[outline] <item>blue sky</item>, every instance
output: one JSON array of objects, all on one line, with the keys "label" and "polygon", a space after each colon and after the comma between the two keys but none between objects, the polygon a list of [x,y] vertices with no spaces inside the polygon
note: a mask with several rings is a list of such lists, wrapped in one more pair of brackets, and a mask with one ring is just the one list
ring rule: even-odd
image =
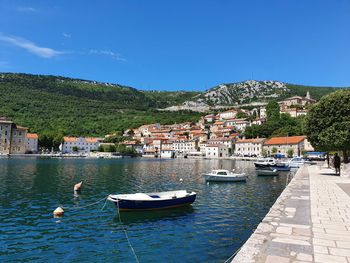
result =
[{"label": "blue sky", "polygon": [[127,85],[140,89],[173,90],[205,90],[218,84],[243,81],[248,79],[267,80],[275,80],[308,85],[331,86],[350,86],[350,1],[332,0],[299,1],[293,0],[247,0],[225,1],[187,0],[165,1],[157,0],[138,1],[134,0],[68,1],[32,1],[0,0],[0,72],[17,72],[58,75]]}]

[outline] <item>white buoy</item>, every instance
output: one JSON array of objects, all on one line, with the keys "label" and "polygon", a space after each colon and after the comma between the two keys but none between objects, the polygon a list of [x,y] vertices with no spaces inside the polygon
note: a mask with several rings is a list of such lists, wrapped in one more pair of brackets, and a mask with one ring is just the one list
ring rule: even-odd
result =
[{"label": "white buoy", "polygon": [[181,178],[178,180],[181,182],[183,182],[183,179]]},{"label": "white buoy", "polygon": [[80,192],[81,191],[81,187],[83,182],[82,181],[74,185],[74,191],[76,192]]},{"label": "white buoy", "polygon": [[53,212],[54,217],[62,217],[64,215],[64,211],[62,207],[57,207]]}]

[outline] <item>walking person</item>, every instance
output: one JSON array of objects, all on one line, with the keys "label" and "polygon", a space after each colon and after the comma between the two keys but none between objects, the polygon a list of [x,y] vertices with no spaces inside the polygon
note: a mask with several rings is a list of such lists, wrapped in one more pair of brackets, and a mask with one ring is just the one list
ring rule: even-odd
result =
[{"label": "walking person", "polygon": [[338,154],[339,153],[335,153],[333,160],[333,164],[335,168],[336,175],[339,175],[340,177],[340,162],[341,164],[340,158]]}]

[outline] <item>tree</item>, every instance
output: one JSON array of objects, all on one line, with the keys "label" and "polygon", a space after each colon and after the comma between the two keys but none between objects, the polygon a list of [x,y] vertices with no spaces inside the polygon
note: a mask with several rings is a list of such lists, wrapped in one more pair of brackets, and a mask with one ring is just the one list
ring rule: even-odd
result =
[{"label": "tree", "polygon": [[287,154],[287,155],[289,158],[293,157],[293,153],[294,153],[293,149],[288,149]]},{"label": "tree", "polygon": [[75,153],[76,152],[78,151],[78,147],[77,146],[73,146],[72,149]]},{"label": "tree", "polygon": [[344,162],[348,162],[348,152],[350,149],[350,90],[339,90],[321,98],[321,100],[316,104],[310,107],[309,113],[306,117],[305,131],[309,141],[317,150],[326,151],[343,151]]},{"label": "tree", "polygon": [[267,104],[266,109],[267,120],[268,119],[279,119],[280,117],[280,108],[278,103],[276,102],[278,101],[271,101]]},{"label": "tree", "polygon": [[273,147],[272,150],[272,154],[276,154],[278,150],[276,147]]}]

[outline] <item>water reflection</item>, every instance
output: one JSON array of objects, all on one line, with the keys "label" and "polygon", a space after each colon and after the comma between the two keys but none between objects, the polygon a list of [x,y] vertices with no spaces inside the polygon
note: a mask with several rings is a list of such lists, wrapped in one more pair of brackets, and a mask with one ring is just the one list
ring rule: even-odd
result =
[{"label": "water reflection", "polygon": [[[285,186],[286,179],[285,175],[273,177],[256,177],[253,163],[230,160],[205,160],[177,159],[173,160],[137,159],[51,159],[11,158],[0,160],[0,261],[47,261],[53,258],[60,262],[75,261],[133,262],[134,259],[119,223],[115,205],[109,202],[101,212],[103,202],[81,209],[76,209],[96,202],[109,194],[164,191],[180,189],[197,192],[197,198],[193,206],[153,212],[130,212],[121,214],[122,221],[127,229],[129,237],[141,262],[223,262],[244,243]],[[218,168],[248,173],[247,183],[214,183],[206,184],[202,174]],[[52,212],[59,204],[68,207],[64,217],[58,221],[52,217]],[[74,195],[73,185],[82,180],[85,184],[80,195]]]}]

